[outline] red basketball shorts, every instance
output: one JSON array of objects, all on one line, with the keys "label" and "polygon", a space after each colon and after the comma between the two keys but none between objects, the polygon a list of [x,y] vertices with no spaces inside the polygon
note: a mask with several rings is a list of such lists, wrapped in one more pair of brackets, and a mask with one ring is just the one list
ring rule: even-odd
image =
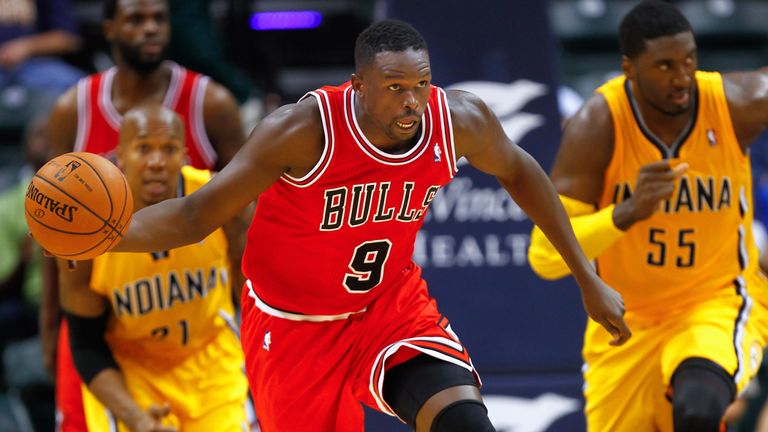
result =
[{"label": "red basketball shorts", "polygon": [[[406,283],[376,299],[365,311],[343,318],[286,314],[271,308],[256,297],[249,285],[243,289],[242,342],[245,353],[247,374],[262,432],[303,432],[309,430],[320,432],[361,432],[364,428],[362,403],[390,415],[396,415],[383,399],[383,383],[386,370],[421,353],[456,364],[474,372],[470,357],[448,325],[448,320],[438,312],[435,300],[429,297],[421,272],[416,268]],[[325,318],[336,318],[332,320],[320,321]]]}]

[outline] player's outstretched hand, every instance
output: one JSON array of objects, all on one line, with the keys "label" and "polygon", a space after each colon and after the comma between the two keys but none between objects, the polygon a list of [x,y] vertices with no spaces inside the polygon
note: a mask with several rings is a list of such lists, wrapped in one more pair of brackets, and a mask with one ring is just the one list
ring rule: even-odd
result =
[{"label": "player's outstretched hand", "polygon": [[609,345],[618,346],[623,345],[631,336],[631,332],[626,324],[624,320],[625,309],[623,300],[620,294],[595,275],[586,282],[581,283],[583,303],[586,311],[591,319],[603,326],[614,338]]},{"label": "player's outstretched hand", "polygon": [[146,412],[148,415],[137,421],[135,425],[130,429],[134,432],[178,432],[175,427],[162,424],[162,419],[166,417],[170,412],[170,406],[167,404],[160,406],[154,404],[149,406]]}]

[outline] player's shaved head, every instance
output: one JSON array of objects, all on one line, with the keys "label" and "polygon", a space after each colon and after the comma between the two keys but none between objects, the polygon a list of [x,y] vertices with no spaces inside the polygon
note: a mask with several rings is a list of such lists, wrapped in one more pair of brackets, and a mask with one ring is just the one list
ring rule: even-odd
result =
[{"label": "player's shaved head", "polygon": [[146,137],[151,135],[162,134],[178,138],[184,141],[184,125],[177,113],[161,105],[151,104],[153,105],[144,105],[133,109],[127,112],[124,117],[119,136],[119,146],[121,147],[137,138]]},{"label": "player's shaved head", "polygon": [[125,114],[120,131],[119,142],[116,151],[116,162],[123,172],[133,193],[135,210],[145,207],[176,196],[179,176],[182,168],[186,161],[185,131],[183,122],[176,113],[160,105],[145,105],[130,110]]}]

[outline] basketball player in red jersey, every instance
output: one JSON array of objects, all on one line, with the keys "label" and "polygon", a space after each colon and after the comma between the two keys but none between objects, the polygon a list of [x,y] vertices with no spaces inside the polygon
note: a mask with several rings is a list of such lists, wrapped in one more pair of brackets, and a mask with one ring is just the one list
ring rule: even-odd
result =
[{"label": "basketball player in red jersey", "polygon": [[[86,77],[60,97],[53,109],[49,124],[54,155],[75,151],[89,151],[112,159],[123,115],[133,107],[148,103],[161,104],[179,114],[184,123],[189,164],[200,169],[220,170],[236,153],[244,139],[237,103],[228,90],[206,77],[163,58],[170,39],[169,10],[165,0],[106,0],[104,4],[104,33],[111,46],[115,66],[103,72]],[[64,320],[56,349],[56,329],[59,322],[57,289],[47,277],[41,309],[41,331],[47,364],[56,361],[57,416],[62,432],[86,431],[80,397],[80,382],[71,360],[66,327]],[[45,260],[46,272],[51,272],[53,260]]]},{"label": "basketball player in red jersey", "polygon": [[363,404],[397,417],[418,431],[493,431],[478,389],[480,384],[468,354],[429,295],[419,267],[411,260],[415,239],[434,194],[454,177],[460,156],[498,180],[564,256],[580,286],[586,311],[613,335],[612,344],[622,345],[631,335],[623,320],[623,302],[620,295],[601,281],[580,250],[552,184],[534,159],[507,138],[497,119],[482,101],[470,93],[443,90],[432,85],[427,45],[417,31],[401,21],[382,21],[371,26],[358,37],[355,48],[356,70],[348,84],[314,90],[297,103],[280,108],[260,123],[239,153],[210,183],[185,198],[168,200],[137,212],[117,251],[163,250],[199,241],[258,196],[258,206],[249,230],[243,268],[248,281],[242,295],[243,315],[242,338],[248,376],[263,432],[328,431],[363,431]]}]

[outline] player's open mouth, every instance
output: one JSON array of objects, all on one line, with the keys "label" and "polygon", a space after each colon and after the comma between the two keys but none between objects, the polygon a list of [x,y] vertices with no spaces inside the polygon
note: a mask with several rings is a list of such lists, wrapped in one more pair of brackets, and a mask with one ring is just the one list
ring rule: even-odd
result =
[{"label": "player's open mouth", "polygon": [[404,122],[396,121],[396,125],[401,128],[404,129],[410,129],[415,126],[416,122],[417,121]]},{"label": "player's open mouth", "polygon": [[158,181],[146,181],[144,184],[145,189],[149,192],[152,193],[161,193],[165,191],[167,187],[165,183],[166,182]]},{"label": "player's open mouth", "polygon": [[681,105],[688,103],[688,102],[690,98],[690,93],[686,91],[682,92],[673,94],[673,99],[674,103]]}]

